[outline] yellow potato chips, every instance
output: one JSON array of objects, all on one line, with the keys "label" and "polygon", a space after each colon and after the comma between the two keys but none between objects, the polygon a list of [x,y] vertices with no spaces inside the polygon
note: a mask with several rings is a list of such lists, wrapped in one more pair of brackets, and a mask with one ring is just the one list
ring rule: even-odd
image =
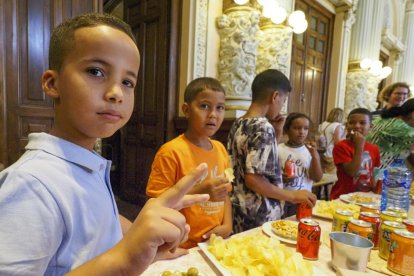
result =
[{"label": "yellow potato chips", "polygon": [[314,211],[315,215],[317,215],[328,218],[332,219],[333,218],[333,214],[339,209],[351,211],[354,215],[356,219],[359,215],[360,210],[360,206],[356,206],[358,205],[344,203],[338,200],[329,201],[319,200],[318,200]]},{"label": "yellow potato chips", "polygon": [[229,182],[233,182],[234,178],[235,180],[234,172],[232,168],[226,168],[224,172],[225,176],[229,181]]},{"label": "yellow potato chips", "polygon": [[260,234],[235,237],[225,240],[213,234],[208,243],[208,249],[225,268],[230,271],[232,275],[276,275],[313,275],[313,265],[308,261],[304,260],[300,254],[280,243],[276,238],[264,236]]}]

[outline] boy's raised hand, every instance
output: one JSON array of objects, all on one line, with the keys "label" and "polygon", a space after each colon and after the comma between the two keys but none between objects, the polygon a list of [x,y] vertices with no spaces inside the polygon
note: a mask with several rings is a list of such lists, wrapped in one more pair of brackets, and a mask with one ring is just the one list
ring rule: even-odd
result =
[{"label": "boy's raised hand", "polygon": [[315,141],[310,141],[305,144],[306,146],[306,147],[312,156],[316,156],[314,155],[318,154],[317,147],[317,145]]},{"label": "boy's raised hand", "polygon": [[205,180],[200,186],[201,192],[205,193],[210,195],[210,201],[218,202],[223,201],[225,201],[226,198],[230,189],[231,189],[231,184],[227,178],[221,177],[219,178],[210,178]]},{"label": "boy's raised hand", "polygon": [[140,272],[144,271],[153,261],[163,258],[174,252],[178,245],[187,239],[190,228],[186,222],[185,217],[177,210],[199,203],[207,201],[210,197],[205,194],[186,195],[193,185],[206,173],[207,166],[204,162],[183,178],[175,185],[156,198],[151,199],[146,203],[123,240],[119,243],[124,245],[128,254],[127,258],[135,263],[136,267],[140,267]]},{"label": "boy's raised hand", "polygon": [[355,149],[356,148],[363,149],[365,143],[365,139],[364,135],[357,131],[351,131],[350,135],[350,139],[353,141]]}]

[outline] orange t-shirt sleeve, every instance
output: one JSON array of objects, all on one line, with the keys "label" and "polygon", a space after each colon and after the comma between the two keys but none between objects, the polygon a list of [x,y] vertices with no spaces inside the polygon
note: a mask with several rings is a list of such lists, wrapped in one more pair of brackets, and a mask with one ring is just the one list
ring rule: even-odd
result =
[{"label": "orange t-shirt sleeve", "polygon": [[172,156],[166,155],[162,153],[157,153],[152,165],[151,173],[150,174],[146,189],[147,196],[152,197],[157,197],[165,191],[172,186],[176,184],[176,180],[177,164]]}]

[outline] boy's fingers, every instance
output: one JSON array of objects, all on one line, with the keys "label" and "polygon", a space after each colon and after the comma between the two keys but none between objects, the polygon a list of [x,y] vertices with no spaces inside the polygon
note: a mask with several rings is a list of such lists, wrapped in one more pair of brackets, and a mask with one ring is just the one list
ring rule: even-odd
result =
[{"label": "boy's fingers", "polygon": [[[183,198],[192,187],[195,183],[203,177],[207,171],[207,167],[206,163],[201,163],[197,168],[192,170],[190,173],[179,180],[176,185],[174,185],[167,190],[163,193],[158,198],[163,206],[171,208],[182,208],[184,202]],[[187,198],[186,203],[191,202],[195,203],[202,202],[208,200],[208,196],[202,195],[198,195],[198,196]]]},{"label": "boy's fingers", "polygon": [[196,204],[207,201],[210,198],[208,194],[196,194],[192,195],[185,195],[182,199],[180,203],[175,206],[176,209],[179,210],[183,208],[189,207],[195,204]]}]

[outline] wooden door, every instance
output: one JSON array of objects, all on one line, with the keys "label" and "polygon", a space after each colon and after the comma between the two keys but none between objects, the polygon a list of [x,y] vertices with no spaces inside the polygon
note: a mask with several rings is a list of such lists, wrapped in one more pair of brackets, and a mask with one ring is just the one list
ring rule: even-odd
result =
[{"label": "wooden door", "polygon": [[119,173],[120,179],[113,179],[113,184],[118,186],[116,189],[122,198],[140,205],[146,201],[145,190],[153,159],[157,150],[167,140],[167,131],[171,126],[173,120],[172,116],[175,112],[175,105],[176,91],[174,82],[177,64],[175,51],[177,43],[174,32],[177,28],[173,28],[172,18],[178,11],[178,1],[164,0],[124,0],[124,20],[131,25],[133,31],[136,36],[141,55],[141,63],[138,83],[135,93],[135,106],[133,114],[126,126],[118,134],[120,145],[120,156],[118,168],[119,172],[115,171],[114,174]]},{"label": "wooden door", "polygon": [[324,8],[314,1],[297,0],[295,9],[303,10],[309,25],[307,31],[299,35],[293,34],[291,74],[292,92],[288,102],[288,112],[301,112],[309,115],[316,126],[325,119],[328,85],[329,62],[331,53],[332,35],[334,16]]},{"label": "wooden door", "polygon": [[16,161],[23,152],[27,141],[28,134],[32,132],[48,132],[52,126],[54,114],[52,100],[43,93],[40,80],[42,72],[48,68],[48,47],[51,30],[64,19],[72,17],[82,13],[102,10],[102,4],[101,0],[86,1],[72,0],[0,0],[0,39],[2,47],[0,54],[0,98],[0,162],[7,166]]}]

